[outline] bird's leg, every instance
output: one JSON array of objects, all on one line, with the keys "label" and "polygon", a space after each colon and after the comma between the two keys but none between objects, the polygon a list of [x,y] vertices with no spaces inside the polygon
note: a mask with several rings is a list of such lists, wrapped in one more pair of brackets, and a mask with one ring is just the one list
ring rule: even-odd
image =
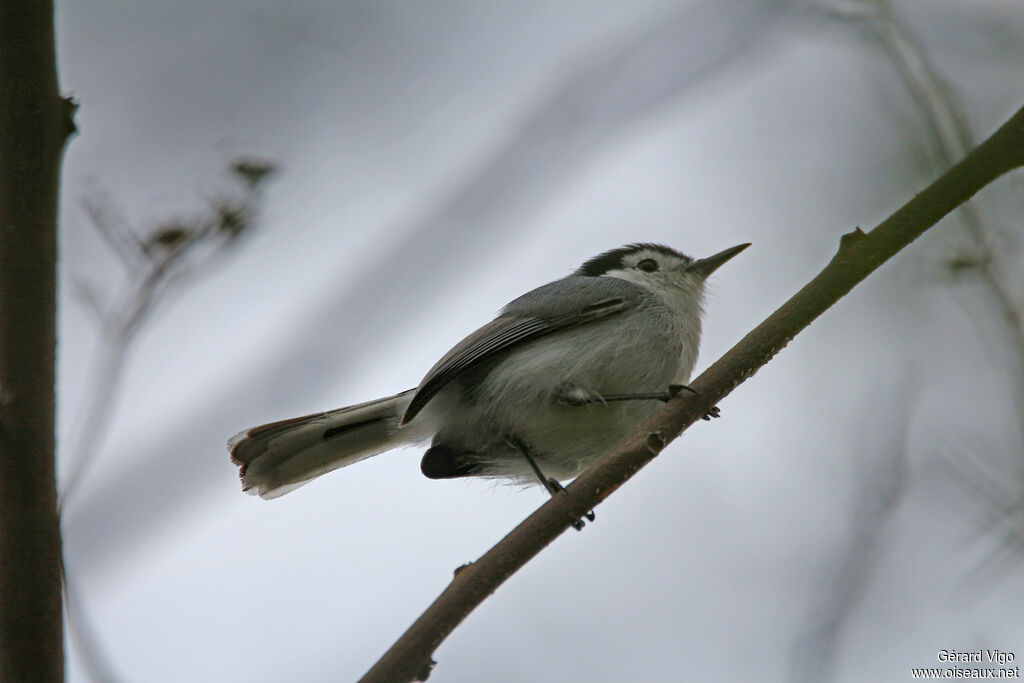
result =
[{"label": "bird's leg", "polygon": [[[559,387],[556,396],[559,403],[573,407],[590,404],[606,404],[610,402],[637,400],[658,400],[666,402],[684,390],[696,394],[697,392],[689,386],[677,384],[670,385],[666,391],[616,394],[600,394],[592,392],[572,383],[567,383]],[[713,406],[702,417],[703,421],[720,417],[721,411],[717,406]]]},{"label": "bird's leg", "polygon": [[670,385],[667,390],[659,392],[649,392],[614,394],[599,394],[591,392],[577,385],[571,383],[567,383],[558,389],[557,396],[558,402],[570,406],[578,406],[588,404],[605,404],[609,402],[637,400],[657,400],[666,402],[684,390],[696,393],[693,389],[685,385],[677,384]]},{"label": "bird's leg", "polygon": [[667,390],[659,392],[621,394],[610,394],[601,396],[604,402],[637,400],[657,400],[665,402],[678,395],[683,389],[695,394],[698,393],[688,386],[678,384],[674,384],[669,386]]},{"label": "bird's leg", "polygon": [[[515,438],[511,438],[510,442],[514,447],[522,453],[539,481],[546,489],[552,497],[564,491],[564,487],[556,479],[547,477],[543,473],[535,459],[526,444]],[[570,524],[578,531],[584,529],[585,523],[582,519],[575,519]],[[594,521],[595,517],[595,512],[591,511],[584,515],[590,521]]]}]

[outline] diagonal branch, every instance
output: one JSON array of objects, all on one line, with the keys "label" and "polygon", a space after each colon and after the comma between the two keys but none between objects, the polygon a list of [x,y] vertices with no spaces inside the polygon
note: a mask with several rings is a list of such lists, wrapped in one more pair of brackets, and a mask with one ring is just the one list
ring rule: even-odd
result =
[{"label": "diagonal branch", "polygon": [[653,458],[678,435],[764,365],[795,336],[887,260],[993,180],[1024,164],[1024,107],[986,141],[868,234],[858,229],[842,237],[837,254],[822,271],[691,384],[698,394],[676,396],[644,423],[630,440],[605,456],[567,487],[564,495],[555,496],[526,519],[480,559],[458,570],[452,582],[361,680],[365,682],[424,680],[432,665],[431,654],[468,614],[517,570],[567,529],[570,523],[600,503]]},{"label": "diagonal branch", "polygon": [[[947,80],[943,78],[919,40],[896,14],[888,0],[863,0],[860,15],[840,14],[844,19],[857,19],[854,25],[863,28],[888,59],[914,103],[915,119],[938,167],[946,167],[968,151],[974,143],[963,109]],[[1016,302],[1016,289],[1009,274],[1014,255],[1001,249],[995,236],[995,222],[983,206],[976,203],[964,207],[959,216],[971,242],[970,253],[960,257],[995,306],[996,321],[1006,332],[1017,373],[1024,373],[1024,315]],[[1024,438],[1024,401],[1019,393],[1024,389],[1024,380],[1012,384],[1018,396],[1015,402],[1018,431]]]}]

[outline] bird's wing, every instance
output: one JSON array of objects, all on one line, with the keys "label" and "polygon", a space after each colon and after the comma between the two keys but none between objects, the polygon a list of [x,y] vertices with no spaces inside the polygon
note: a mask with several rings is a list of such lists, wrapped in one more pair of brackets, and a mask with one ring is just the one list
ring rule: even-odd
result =
[{"label": "bird's wing", "polygon": [[[620,280],[593,286],[598,279],[570,277],[534,290],[509,304],[498,318],[477,330],[455,346],[429,371],[420,384],[402,419],[402,425],[412,420],[437,392],[453,379],[472,367],[520,344],[558,331],[580,326],[620,313],[635,306],[639,299],[638,287]],[[590,283],[571,282],[587,279]]]}]

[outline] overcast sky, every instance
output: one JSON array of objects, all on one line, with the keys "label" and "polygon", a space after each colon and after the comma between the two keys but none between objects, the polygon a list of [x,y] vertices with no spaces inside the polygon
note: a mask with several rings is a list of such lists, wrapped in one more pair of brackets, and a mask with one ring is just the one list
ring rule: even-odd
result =
[{"label": "overcast sky", "polygon": [[[243,495],[223,443],[237,431],[259,423],[376,398],[414,386],[439,356],[518,294],[566,274],[596,253],[633,241],[658,241],[699,257],[748,240],[754,245],[712,277],[699,372],[824,267],[845,231],[873,227],[939,171],[920,108],[865,25],[828,19],[812,2],[585,2],[184,2],[156,4],[112,1],[62,4],[57,17],[61,85],[82,103],[63,169],[60,436],[68,458],[100,337],[73,288],[81,280],[112,301],[126,280],[80,204],[104,192],[139,232],[196,211],[225,184],[223,168],[241,154],[278,162],[257,227],[226,259],[167,298],[134,343],[99,456],[65,512],[68,572],[119,681],[339,681],[359,677],[445,586],[454,568],[476,558],[543,502],[547,493],[477,481],[431,481],[421,477],[417,449],[396,451],[335,473],[271,503]],[[564,535],[489,599],[439,648],[433,681],[795,680],[907,680],[912,667],[936,666],[939,650],[1000,649],[1024,658],[1020,548],[986,563],[1015,527],[984,522],[1009,499],[1020,516],[1024,472],[1017,411],[1022,373],[983,286],[942,266],[971,244],[953,218],[908,248],[819,320],[721,405],[723,419],[696,425],[597,510],[596,523]],[[973,136],[984,136],[1024,102],[1024,8],[1016,2],[895,4],[898,19],[944,79]],[[1008,281],[1021,283],[1019,177],[979,195]],[[70,681],[91,680],[76,649],[70,650]]]}]

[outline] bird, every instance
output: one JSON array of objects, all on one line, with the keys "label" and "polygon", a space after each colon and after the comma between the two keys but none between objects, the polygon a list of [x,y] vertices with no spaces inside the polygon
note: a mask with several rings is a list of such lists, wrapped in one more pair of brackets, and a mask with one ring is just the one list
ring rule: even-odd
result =
[{"label": "bird", "polygon": [[660,404],[686,388],[698,356],[707,277],[751,244],[744,243],[698,260],[665,245],[639,242],[606,251],[585,261],[570,275],[531,290],[507,304],[493,320],[471,333],[444,355],[413,389],[368,402],[256,426],[236,434],[227,442],[233,464],[238,466],[243,490],[267,499],[279,497],[324,474],[401,446],[431,441],[419,465],[430,480],[485,476],[523,484],[539,483],[553,496],[609,448],[623,440]]}]

